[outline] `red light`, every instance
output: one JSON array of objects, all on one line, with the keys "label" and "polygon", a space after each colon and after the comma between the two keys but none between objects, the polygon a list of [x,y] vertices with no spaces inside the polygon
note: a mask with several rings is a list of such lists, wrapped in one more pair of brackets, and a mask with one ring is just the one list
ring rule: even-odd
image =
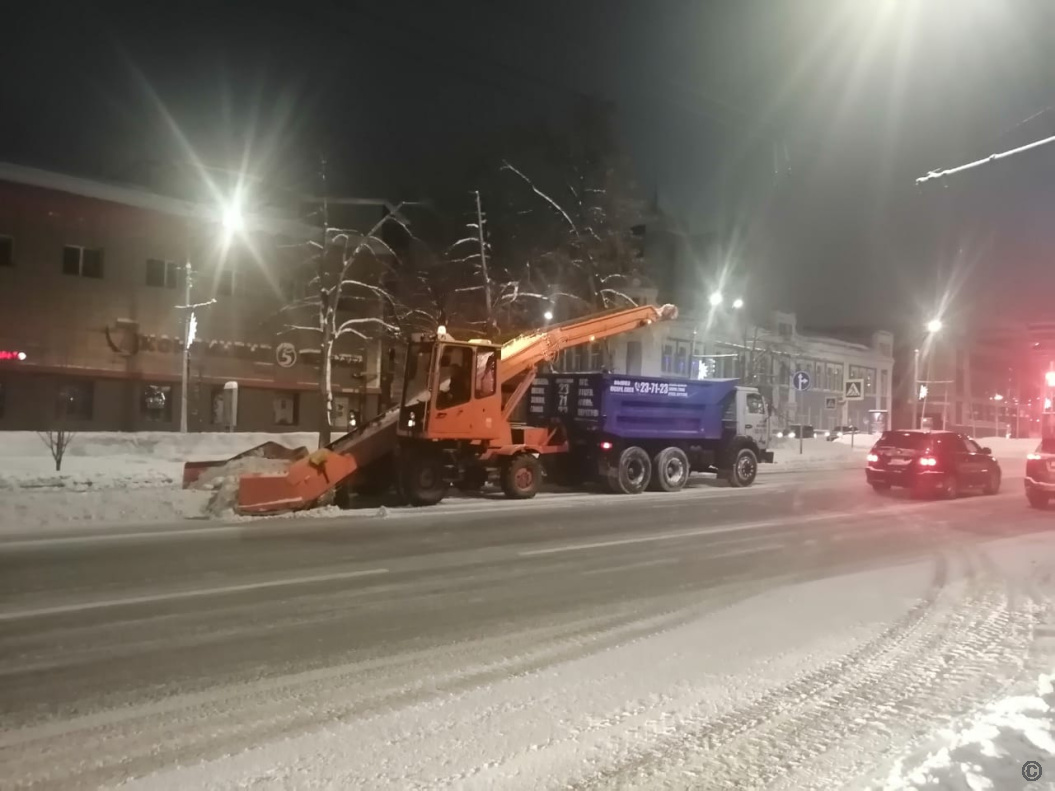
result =
[{"label": "red light", "polygon": [[24,361],[27,357],[26,352],[6,350],[0,350],[0,360],[9,361]]},{"label": "red light", "polygon": [[869,453],[867,456],[867,461],[870,463],[878,462],[879,458],[877,454],[873,453]]},{"label": "red light", "polygon": [[919,459],[920,466],[927,467],[933,467],[937,466],[937,459],[930,457],[925,456]]},{"label": "red light", "polygon": [[610,450],[614,445],[609,441],[602,441],[600,444],[600,448],[603,450]]}]

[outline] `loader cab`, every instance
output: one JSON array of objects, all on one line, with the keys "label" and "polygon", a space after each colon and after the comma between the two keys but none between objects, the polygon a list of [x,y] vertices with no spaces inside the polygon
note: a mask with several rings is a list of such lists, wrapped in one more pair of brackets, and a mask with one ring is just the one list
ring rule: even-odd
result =
[{"label": "loader cab", "polygon": [[501,419],[501,407],[498,381],[499,347],[477,342],[465,343],[434,339],[414,340],[409,345],[404,379],[403,396],[398,431],[399,435],[430,439],[484,440],[497,438]]}]

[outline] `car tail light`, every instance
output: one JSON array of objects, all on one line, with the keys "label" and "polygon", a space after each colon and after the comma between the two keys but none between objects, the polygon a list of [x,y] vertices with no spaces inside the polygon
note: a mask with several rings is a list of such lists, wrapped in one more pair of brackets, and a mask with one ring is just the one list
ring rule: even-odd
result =
[{"label": "car tail light", "polygon": [[612,442],[608,441],[602,441],[599,446],[603,450],[610,450],[613,446]]},{"label": "car tail light", "polygon": [[919,465],[923,467],[933,467],[937,466],[937,459],[933,457],[925,456],[919,459]]}]

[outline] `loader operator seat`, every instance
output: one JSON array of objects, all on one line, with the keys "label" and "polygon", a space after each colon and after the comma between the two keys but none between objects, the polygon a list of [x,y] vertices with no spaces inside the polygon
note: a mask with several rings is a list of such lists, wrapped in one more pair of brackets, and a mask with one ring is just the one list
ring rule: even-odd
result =
[{"label": "loader operator seat", "polygon": [[441,369],[439,391],[437,398],[437,408],[444,409],[464,404],[471,399],[471,373],[469,367],[462,364],[462,355],[444,354],[441,360]]}]

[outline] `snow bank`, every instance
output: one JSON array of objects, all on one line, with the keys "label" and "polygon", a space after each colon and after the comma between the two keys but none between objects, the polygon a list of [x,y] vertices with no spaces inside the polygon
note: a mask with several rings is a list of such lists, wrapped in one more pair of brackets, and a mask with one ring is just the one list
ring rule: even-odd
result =
[{"label": "snow bank", "polygon": [[181,485],[183,462],[190,460],[224,459],[267,441],[274,441],[292,448],[315,446],[317,434],[302,432],[270,434],[262,433],[91,432],[77,433],[64,458],[62,471],[56,474],[51,456],[38,435],[33,432],[2,432],[0,436],[0,489],[63,489],[76,491],[174,486]]},{"label": "snow bank", "polygon": [[882,787],[884,791],[900,791],[924,787],[978,791],[1021,787],[1024,783],[1023,767],[1029,761],[1037,762],[1049,772],[1055,769],[1055,673],[1040,676],[1035,693],[1008,697],[989,705],[979,714],[941,732],[926,758],[914,765],[906,759],[899,759]]},{"label": "snow bank", "polygon": [[832,469],[857,468],[863,464],[863,455],[871,446],[871,442],[862,442],[859,437],[855,447],[851,448],[848,443],[844,445],[838,441],[832,442],[819,438],[802,440],[800,453],[799,439],[774,439],[770,446],[774,451],[774,465],[760,465],[760,472],[777,472]]}]

